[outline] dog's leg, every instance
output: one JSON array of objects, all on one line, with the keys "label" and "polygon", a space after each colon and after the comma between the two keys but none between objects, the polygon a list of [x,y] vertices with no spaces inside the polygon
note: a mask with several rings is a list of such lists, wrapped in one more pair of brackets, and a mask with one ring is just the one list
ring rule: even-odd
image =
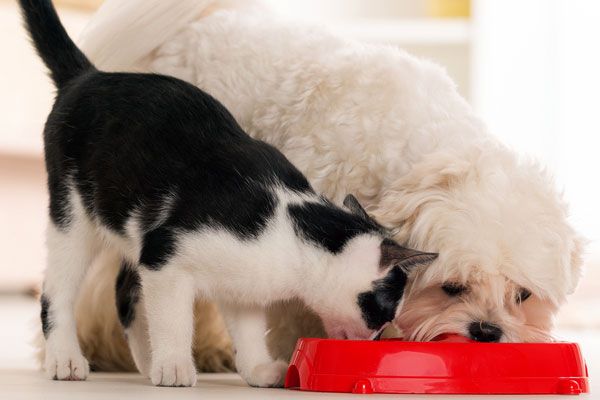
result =
[{"label": "dog's leg", "polygon": [[97,252],[95,245],[95,237],[90,223],[82,216],[73,215],[70,221],[62,226],[57,226],[51,221],[48,226],[47,233],[48,259],[41,301],[41,316],[43,332],[46,340],[45,369],[46,373],[49,378],[61,380],[85,380],[89,373],[89,366],[87,360],[83,356],[78,342],[74,312],[74,304],[78,291],[86,272]]},{"label": "dog's leg", "polygon": [[140,269],[142,285],[143,302],[147,318],[148,330],[152,352],[152,358],[150,370],[150,377],[153,384],[161,386],[193,386],[196,381],[196,371],[192,355],[193,324],[194,312],[193,308],[195,293],[193,278],[182,272],[178,265],[168,263],[159,270],[146,269],[143,265]]},{"label": "dog's leg", "polygon": [[235,360],[237,369],[244,380],[251,386],[266,387],[282,387],[288,364],[280,360],[274,361],[268,351],[266,340],[266,313],[263,307],[244,307],[232,305],[221,304],[220,307],[234,345],[236,356]]},{"label": "dog's leg", "polygon": [[121,265],[121,269],[117,278],[116,287],[116,302],[119,320],[124,330],[130,350],[136,366],[141,374],[146,377],[150,377],[151,351],[147,320],[141,296],[142,295],[141,280],[140,276],[133,265],[123,261]]}]

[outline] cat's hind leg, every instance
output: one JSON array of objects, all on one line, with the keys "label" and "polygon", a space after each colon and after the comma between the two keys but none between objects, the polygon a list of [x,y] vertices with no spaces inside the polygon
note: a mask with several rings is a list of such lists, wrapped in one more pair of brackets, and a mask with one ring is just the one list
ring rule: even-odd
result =
[{"label": "cat's hind leg", "polygon": [[150,377],[151,351],[150,341],[146,316],[145,311],[141,297],[142,293],[141,278],[135,266],[123,260],[116,284],[116,303],[119,320],[124,330],[129,348],[138,371],[145,377]]},{"label": "cat's hind leg", "polygon": [[51,220],[48,225],[47,232],[47,263],[41,299],[41,315],[42,327],[45,339],[45,350],[44,365],[47,376],[52,379],[65,380],[85,380],[89,373],[89,364],[82,354],[78,341],[74,310],[74,306],[78,291],[86,272],[98,252],[97,241],[94,228],[85,215],[77,210],[73,210],[68,219],[57,222]]}]

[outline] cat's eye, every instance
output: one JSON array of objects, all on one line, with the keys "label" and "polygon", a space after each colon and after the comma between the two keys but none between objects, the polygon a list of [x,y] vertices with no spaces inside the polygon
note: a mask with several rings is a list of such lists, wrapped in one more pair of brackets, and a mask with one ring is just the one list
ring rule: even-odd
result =
[{"label": "cat's eye", "polygon": [[454,282],[450,282],[442,285],[442,290],[449,296],[454,297],[459,295],[467,291],[467,286]]},{"label": "cat's eye", "polygon": [[519,304],[527,300],[532,294],[528,289],[522,288],[521,288],[518,293],[517,295],[516,302]]}]

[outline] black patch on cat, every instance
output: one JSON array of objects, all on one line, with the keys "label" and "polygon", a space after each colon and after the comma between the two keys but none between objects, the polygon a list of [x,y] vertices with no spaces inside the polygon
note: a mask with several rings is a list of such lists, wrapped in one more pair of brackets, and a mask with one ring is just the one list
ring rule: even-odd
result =
[{"label": "black patch on cat", "polygon": [[399,303],[403,295],[407,280],[407,274],[398,266],[391,268],[387,275],[383,278],[373,282],[371,291],[360,293],[358,296],[358,304],[362,312],[363,319],[366,323],[368,328],[375,330],[380,328],[384,324],[393,320]]},{"label": "black patch on cat", "polygon": [[141,290],[141,280],[137,271],[135,271],[133,267],[125,262],[123,262],[116,282],[116,303],[119,320],[124,328],[128,328],[135,319],[135,308],[140,298]]},{"label": "black patch on cat", "polygon": [[[50,193],[49,200],[49,215],[51,220],[57,228],[64,229],[68,226],[71,220],[71,208],[69,200],[69,189],[67,185],[66,179],[56,179],[56,176],[48,176],[47,185]],[[45,163],[49,163],[47,159]]]},{"label": "black patch on cat", "polygon": [[[164,229],[196,230],[206,225],[223,227],[242,239],[251,239],[260,234],[277,205],[273,190],[275,184],[293,191],[314,193],[305,177],[275,148],[247,136],[223,106],[201,90],[174,78],[147,74],[113,74],[93,72],[76,79],[61,92],[46,125],[46,154],[49,182],[64,182],[70,177],[82,199],[86,211],[114,233],[125,235],[124,225],[133,212],[142,216],[143,228],[154,226],[169,194],[174,197]],[[53,221],[67,220],[68,190],[59,183],[49,185],[51,199],[57,205],[52,207]]]},{"label": "black patch on cat", "polygon": [[358,235],[373,232],[381,232],[382,228],[373,221],[340,209],[327,202],[323,203],[317,203],[308,202],[301,204],[288,205],[288,212],[294,224],[296,234],[299,236],[320,246],[334,254],[341,252],[347,242]]},{"label": "black patch on cat", "polygon": [[42,294],[40,299],[41,309],[40,318],[41,316],[42,330],[43,334],[46,339],[53,327],[52,321],[51,321],[49,312],[50,302],[46,296]]},{"label": "black patch on cat", "polygon": [[270,188],[265,184],[253,181],[243,182],[231,176],[229,180],[225,174],[220,184],[218,177],[203,177],[206,190],[210,190],[210,195],[198,192],[195,186],[185,186],[181,188],[180,193],[184,198],[188,199],[185,204],[178,204],[172,212],[167,224],[183,230],[194,230],[206,225],[223,228],[235,235],[241,240],[250,240],[258,236],[265,227],[272,216],[277,205],[277,199]]},{"label": "black patch on cat", "polygon": [[141,253],[139,263],[143,266],[151,270],[159,270],[168,260],[173,253],[175,248],[175,242],[173,234],[171,231],[163,227],[160,227],[149,232],[144,235]]}]

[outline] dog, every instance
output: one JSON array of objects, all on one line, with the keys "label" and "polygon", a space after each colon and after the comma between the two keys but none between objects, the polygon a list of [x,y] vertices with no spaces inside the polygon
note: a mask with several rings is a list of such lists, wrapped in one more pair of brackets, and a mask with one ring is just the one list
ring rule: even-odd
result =
[{"label": "dog", "polygon": [[[524,159],[496,139],[456,90],[456,86],[441,67],[393,47],[361,44],[335,35],[324,28],[282,20],[246,2],[129,0],[126,6],[117,0],[108,0],[92,21],[81,42],[83,50],[100,68],[116,70],[146,70],[176,76],[214,94],[233,114],[248,133],[277,147],[305,174],[316,189],[339,203],[346,193],[354,193],[374,217],[393,230],[396,241],[426,251],[438,252],[442,255],[407,288],[403,311],[395,321],[396,333],[408,340],[430,340],[444,332],[455,332],[485,342],[532,342],[552,340],[553,319],[557,311],[576,287],[581,274],[585,241],[568,222],[568,208],[548,172],[534,160]],[[323,336],[319,320],[300,304],[284,304],[272,311],[269,335],[272,353],[289,357],[298,335]],[[197,338],[196,346],[206,350],[195,359],[200,370],[221,370],[229,367],[230,344],[223,342],[221,323],[200,311],[210,304],[198,303],[196,323],[213,325],[215,334]],[[115,342],[115,329],[84,330],[80,338],[85,353],[98,355],[101,369],[118,369],[127,362],[128,353]],[[90,285],[105,287],[94,307],[105,316],[115,297],[110,289],[119,268],[115,264],[83,288],[80,302],[90,303]],[[115,316],[102,321],[94,309],[79,313],[79,326],[119,326]]]}]

